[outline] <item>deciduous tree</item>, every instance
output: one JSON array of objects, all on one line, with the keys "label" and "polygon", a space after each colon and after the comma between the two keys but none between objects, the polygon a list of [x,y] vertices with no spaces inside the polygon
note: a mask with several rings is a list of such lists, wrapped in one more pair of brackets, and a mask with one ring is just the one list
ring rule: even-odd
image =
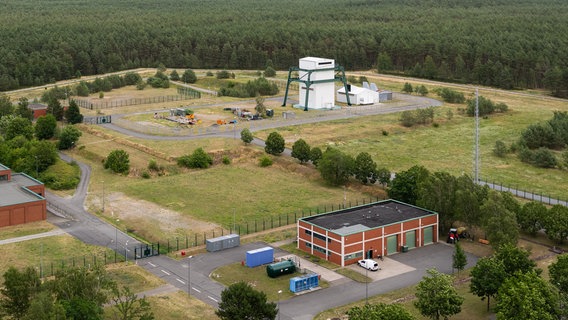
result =
[{"label": "deciduous tree", "polygon": [[558,298],[548,283],[541,278],[535,271],[524,273],[517,273],[513,276],[506,279],[499,290],[497,298],[497,318],[507,320],[525,319],[552,320],[557,319],[557,313],[556,309]]},{"label": "deciduous tree", "polygon": [[216,315],[223,320],[274,320],[278,312],[277,305],[272,302],[268,302],[265,293],[255,290],[248,284],[244,282],[239,282],[229,286],[221,292],[221,300],[219,303],[219,308],[216,312]]},{"label": "deciduous tree", "polygon": [[377,173],[377,166],[369,153],[365,152],[360,152],[357,156],[355,160],[355,164],[354,169],[355,178],[364,184],[371,183],[369,184],[373,184],[378,180]]},{"label": "deciduous tree", "polygon": [[388,192],[389,197],[410,204],[415,205],[419,196],[418,189],[419,184],[426,180],[430,173],[429,173],[427,169],[422,166],[413,166],[407,170],[399,172],[392,180],[389,187]]},{"label": "deciduous tree", "polygon": [[470,291],[474,294],[478,296],[483,300],[487,297],[487,309],[489,312],[490,302],[490,298],[496,296],[501,285],[503,283],[507,276],[503,262],[499,259],[492,257],[484,257],[479,259],[476,265],[471,270],[471,276]]},{"label": "deciduous tree", "polygon": [[341,185],[346,183],[353,172],[354,162],[353,158],[337,149],[328,147],[322,156],[317,165],[318,170],[325,181],[332,185]]},{"label": "deciduous tree", "polygon": [[464,300],[458,293],[453,286],[453,281],[451,276],[443,274],[434,269],[427,270],[428,276],[423,277],[423,279],[418,285],[416,295],[417,299],[414,303],[415,307],[419,310],[422,315],[433,320],[446,319],[453,315],[457,314],[461,312],[461,306]]},{"label": "deciduous tree", "polygon": [[51,139],[55,135],[57,127],[57,122],[55,118],[52,114],[47,114],[47,115],[39,117],[36,122],[35,127],[35,134],[36,138],[40,140]]},{"label": "deciduous tree", "polygon": [[58,149],[63,150],[69,149],[73,147],[79,139],[82,134],[81,131],[72,125],[67,125],[62,129],[60,134],[59,136]]},{"label": "deciduous tree", "polygon": [[104,161],[104,168],[109,169],[116,173],[128,173],[130,167],[129,160],[129,156],[127,152],[123,150],[117,149],[119,150],[114,150],[110,152],[108,156]]},{"label": "deciduous tree", "polygon": [[34,297],[39,291],[41,283],[39,276],[35,269],[33,267],[29,267],[22,271],[20,271],[14,267],[10,267],[4,274],[4,282],[3,286],[0,290],[2,297],[0,297],[0,306],[2,306],[3,311],[15,319],[21,319],[27,311]]}]

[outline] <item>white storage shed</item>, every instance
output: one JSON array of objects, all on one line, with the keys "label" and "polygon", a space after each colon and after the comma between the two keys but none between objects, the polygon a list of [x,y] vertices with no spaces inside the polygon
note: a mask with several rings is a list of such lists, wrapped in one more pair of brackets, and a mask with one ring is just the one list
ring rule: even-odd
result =
[{"label": "white storage shed", "polygon": [[[357,105],[361,105],[374,104],[379,102],[379,93],[370,89],[366,88],[357,87],[352,85],[347,86],[349,97],[351,104]],[[344,87],[341,87],[336,93],[336,98],[338,102],[347,103],[347,101]]]}]

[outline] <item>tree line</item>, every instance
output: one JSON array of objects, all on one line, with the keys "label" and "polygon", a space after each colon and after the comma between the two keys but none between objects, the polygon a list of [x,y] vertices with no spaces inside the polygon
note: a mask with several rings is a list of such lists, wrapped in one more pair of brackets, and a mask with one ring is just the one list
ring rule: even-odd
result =
[{"label": "tree line", "polygon": [[489,2],[481,0],[446,1],[386,0],[382,1],[350,0],[320,0],[308,1],[294,0],[283,2],[243,0],[236,6],[230,2],[207,2],[189,0],[180,5],[179,1],[165,0],[158,5],[148,0],[105,1],[95,3],[84,0],[69,2],[40,2],[24,0],[7,2],[0,15],[3,25],[0,36],[4,41],[0,51],[0,91],[36,85],[82,76],[141,67],[155,67],[160,64],[180,68],[217,68],[265,70],[269,59],[272,63],[271,68],[284,70],[297,65],[299,57],[318,56],[333,58],[349,70],[366,70],[373,68],[382,73],[403,74],[432,79],[482,84],[504,88],[546,88],[559,97],[568,95],[568,37],[568,27],[562,14],[568,9],[568,3],[561,0],[498,0]]}]

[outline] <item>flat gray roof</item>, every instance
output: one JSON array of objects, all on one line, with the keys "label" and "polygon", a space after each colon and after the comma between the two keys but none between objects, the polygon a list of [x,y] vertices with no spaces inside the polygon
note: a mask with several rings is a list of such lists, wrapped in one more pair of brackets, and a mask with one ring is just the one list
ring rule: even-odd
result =
[{"label": "flat gray roof", "polygon": [[437,213],[394,200],[386,200],[343,210],[312,216],[300,219],[304,221],[342,235],[345,235],[377,228],[405,221],[432,215],[436,215]]},{"label": "flat gray roof", "polygon": [[8,206],[17,204],[30,202],[45,199],[37,194],[31,191],[24,188],[20,185],[6,181],[0,181],[0,207],[4,206]]},{"label": "flat gray roof", "polygon": [[[43,183],[23,173],[12,173],[10,181],[4,180],[0,180],[0,207],[36,201],[44,199],[43,197],[27,189],[25,187],[40,185]],[[0,163],[0,170],[9,170],[10,168]]]}]

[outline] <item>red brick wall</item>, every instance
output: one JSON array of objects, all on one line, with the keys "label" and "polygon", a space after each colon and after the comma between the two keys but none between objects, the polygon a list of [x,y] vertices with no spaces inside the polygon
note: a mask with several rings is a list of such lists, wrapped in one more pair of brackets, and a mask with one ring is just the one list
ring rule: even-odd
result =
[{"label": "red brick wall", "polygon": [[419,226],[419,219],[414,220],[408,221],[407,221],[403,223],[403,230],[406,231],[420,227]]},{"label": "red brick wall", "polygon": [[387,235],[397,234],[400,233],[400,224],[394,224],[396,225],[391,225],[384,228],[385,229],[384,233],[385,237]]},{"label": "red brick wall", "polygon": [[46,204],[45,200],[39,200],[33,202],[3,207],[0,210],[0,227],[2,227],[38,221],[45,220],[47,216],[46,213]]},{"label": "red brick wall", "polygon": [[345,245],[352,244],[352,243],[361,242],[362,240],[362,233],[354,233],[356,234],[351,234],[347,236],[345,236]]}]

